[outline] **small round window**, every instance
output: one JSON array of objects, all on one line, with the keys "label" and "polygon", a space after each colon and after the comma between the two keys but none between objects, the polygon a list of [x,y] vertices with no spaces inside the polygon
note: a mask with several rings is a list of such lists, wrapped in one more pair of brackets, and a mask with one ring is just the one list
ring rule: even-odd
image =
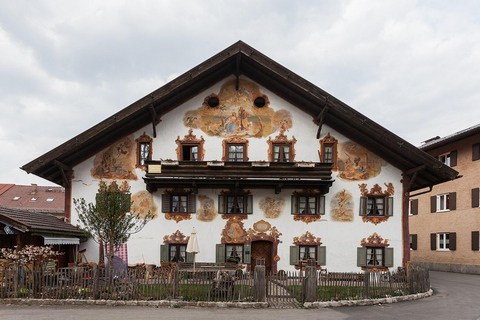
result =
[{"label": "small round window", "polygon": [[208,106],[213,108],[218,106],[219,105],[219,101],[218,97],[214,96],[210,97],[209,97],[207,101]]},{"label": "small round window", "polygon": [[266,101],[264,97],[257,97],[254,101],[254,105],[258,108],[262,108],[266,105]]}]

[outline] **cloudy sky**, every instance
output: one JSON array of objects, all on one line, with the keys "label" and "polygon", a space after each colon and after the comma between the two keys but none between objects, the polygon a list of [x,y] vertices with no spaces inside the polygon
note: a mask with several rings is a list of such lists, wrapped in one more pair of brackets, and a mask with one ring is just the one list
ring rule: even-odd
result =
[{"label": "cloudy sky", "polygon": [[161,86],[239,40],[245,42],[415,145],[436,135],[444,136],[480,123],[480,6],[477,1],[387,1],[383,0],[347,1],[241,1],[139,1],[56,1],[0,0],[0,183],[52,185],[48,181],[25,173],[19,167],[59,145]]}]

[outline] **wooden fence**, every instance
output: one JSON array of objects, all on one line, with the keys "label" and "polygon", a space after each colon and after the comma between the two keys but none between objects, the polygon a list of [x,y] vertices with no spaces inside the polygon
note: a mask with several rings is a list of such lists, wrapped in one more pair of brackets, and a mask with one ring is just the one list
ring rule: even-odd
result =
[{"label": "wooden fence", "polygon": [[[0,269],[0,298],[76,299],[148,300],[160,300],[177,299],[189,301],[255,301],[265,301],[265,298],[289,301],[293,299],[299,302],[310,301],[350,300],[396,296],[429,291],[430,286],[428,270],[420,267],[413,267],[390,272],[376,272],[346,273],[319,271],[312,269],[312,273],[298,271],[273,275],[264,275],[256,278],[251,274],[238,271],[227,271],[183,270],[176,268],[160,268],[155,270],[137,269],[130,269],[126,272],[115,276],[113,286],[110,286],[105,269],[76,267],[33,270],[15,266]],[[258,290],[256,295],[254,289]],[[260,281],[255,285],[255,281]]]}]

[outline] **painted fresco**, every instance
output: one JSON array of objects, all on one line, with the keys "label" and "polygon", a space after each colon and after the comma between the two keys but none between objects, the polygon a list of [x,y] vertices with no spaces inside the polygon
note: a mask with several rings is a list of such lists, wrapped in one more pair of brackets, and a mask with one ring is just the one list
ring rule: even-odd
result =
[{"label": "painted fresco", "polygon": [[274,219],[279,217],[282,213],[284,209],[285,205],[285,200],[281,199],[277,199],[269,197],[268,197],[261,199],[259,203],[260,208],[264,213],[265,217],[268,218]]},{"label": "painted fresco", "polygon": [[196,216],[198,220],[206,222],[211,221],[212,221],[217,217],[218,213],[217,209],[215,208],[214,201],[213,199],[207,196],[203,195],[198,195],[198,200],[200,201],[200,205],[198,209],[197,208]]},{"label": "painted fresco", "polygon": [[146,191],[140,191],[134,194],[133,194],[131,199],[133,203],[131,207],[131,211],[139,213],[140,218],[144,219],[150,210],[152,216],[151,219],[154,219],[158,217],[157,212],[157,206],[154,202],[153,195]]},{"label": "painted fresco", "polygon": [[339,172],[338,177],[343,180],[352,181],[356,181],[367,180],[377,176],[381,171],[381,167],[387,165],[386,162],[376,155],[359,145],[351,141],[338,144],[338,170]]},{"label": "painted fresco", "polygon": [[[209,136],[227,137],[234,136],[255,137],[259,138],[266,137],[275,132],[281,129],[287,130],[292,127],[292,118],[290,112],[285,109],[274,111],[271,107],[267,96],[261,93],[258,85],[252,82],[245,80],[239,80],[239,89],[235,90],[236,80],[231,80],[222,85],[218,95],[213,94],[205,98],[203,105],[200,108],[186,112],[183,119],[185,126],[196,129],[200,129]],[[210,107],[207,100],[211,97],[217,97],[220,104],[216,107]],[[255,98],[263,97],[265,100],[265,106],[257,108],[254,104]]]},{"label": "painted fresco", "polygon": [[347,222],[352,222],[354,219],[354,203],[352,194],[347,191],[348,190],[343,189],[334,195],[331,201],[331,208],[330,212],[332,221]]},{"label": "painted fresco", "polygon": [[95,156],[93,167],[91,170],[91,177],[99,179],[107,179],[136,180],[138,179],[135,172],[136,156],[136,149],[133,134],[118,141],[102,151]]}]

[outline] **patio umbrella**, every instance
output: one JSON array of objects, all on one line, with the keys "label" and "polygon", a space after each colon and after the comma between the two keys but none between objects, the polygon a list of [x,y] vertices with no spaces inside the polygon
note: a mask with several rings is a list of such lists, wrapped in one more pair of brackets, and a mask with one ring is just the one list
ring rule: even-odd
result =
[{"label": "patio umbrella", "polygon": [[197,238],[197,234],[195,228],[193,228],[191,234],[191,235],[187,244],[186,252],[188,253],[192,253],[193,255],[193,270],[195,274],[195,255],[200,252]]}]

